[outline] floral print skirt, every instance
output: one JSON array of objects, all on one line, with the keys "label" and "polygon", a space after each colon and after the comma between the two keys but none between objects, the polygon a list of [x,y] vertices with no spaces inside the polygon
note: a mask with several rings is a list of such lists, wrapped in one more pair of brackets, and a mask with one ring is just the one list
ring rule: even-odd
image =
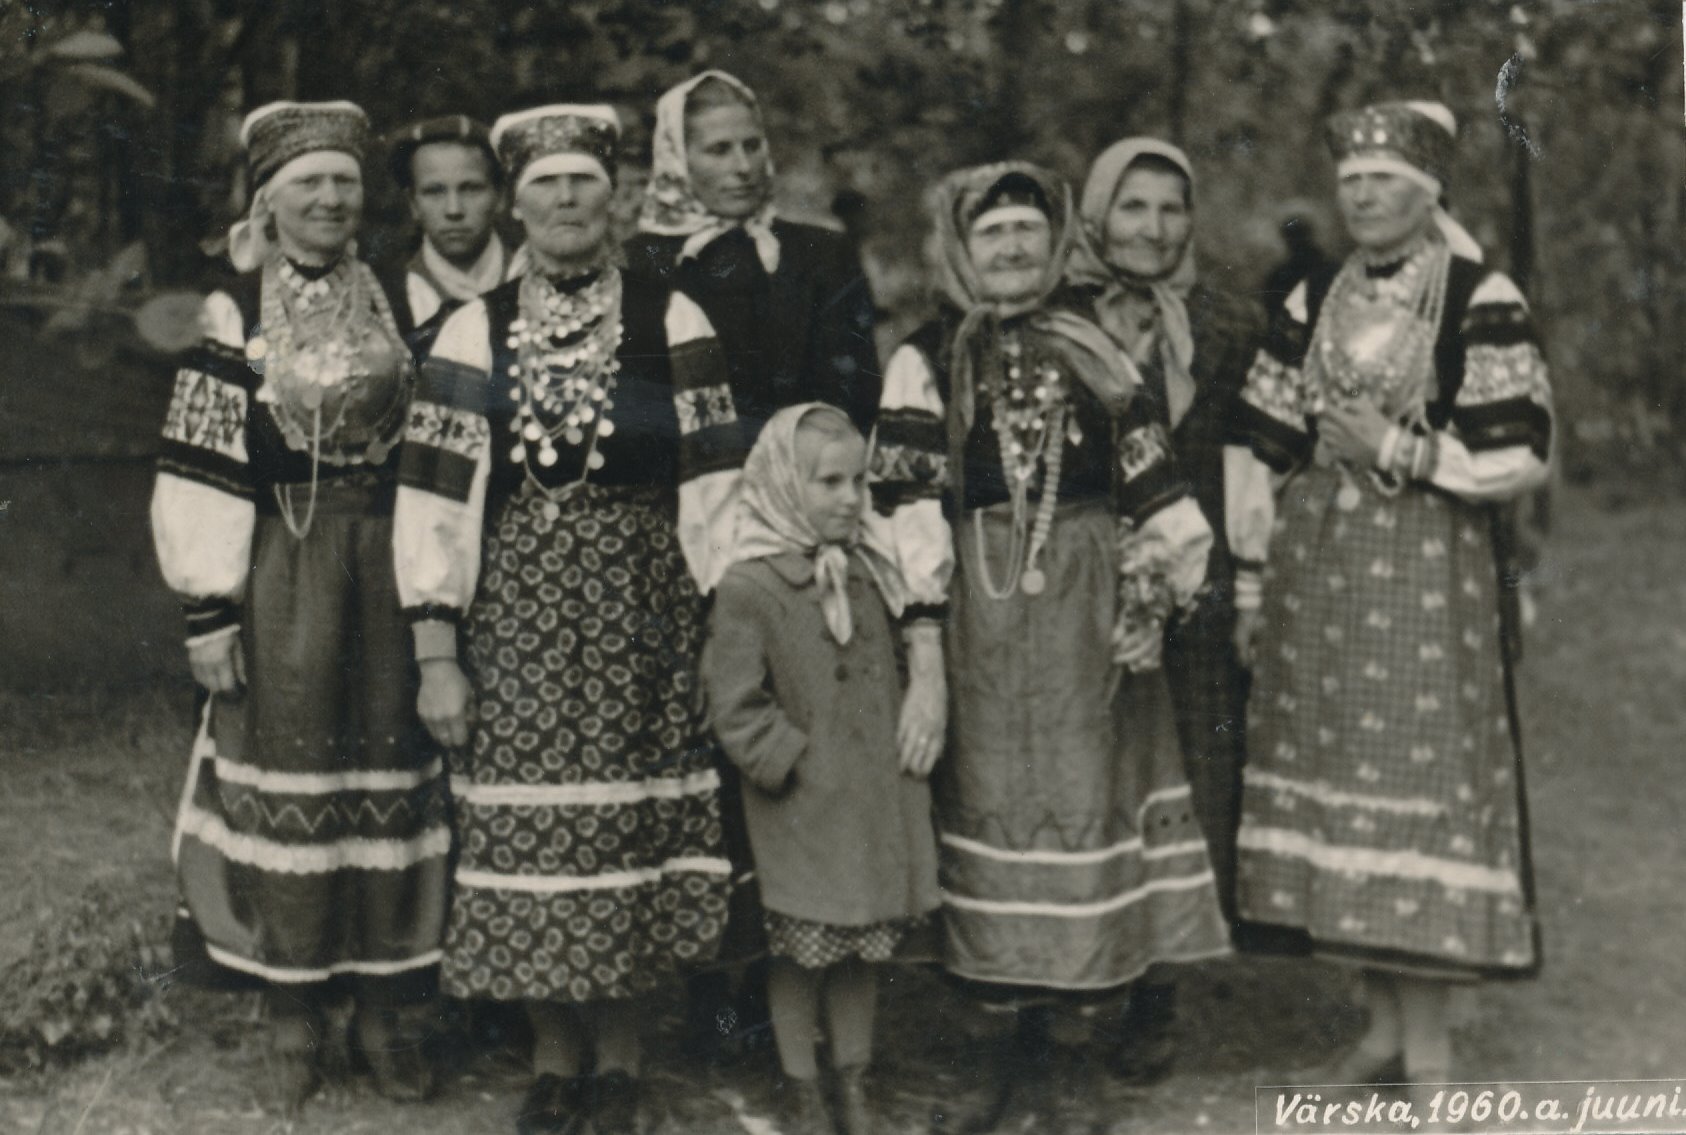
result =
[{"label": "floral print skirt", "polygon": [[647,994],[681,965],[708,961],[717,949],[726,912],[730,868],[722,853],[717,774],[697,691],[695,669],[703,631],[701,603],[680,553],[671,507],[654,490],[584,486],[553,506],[538,491],[526,488],[498,508],[485,545],[482,583],[465,625],[478,708],[471,747],[452,776],[459,844],[454,900],[441,975],[446,991],[461,997],[582,1002]]}]

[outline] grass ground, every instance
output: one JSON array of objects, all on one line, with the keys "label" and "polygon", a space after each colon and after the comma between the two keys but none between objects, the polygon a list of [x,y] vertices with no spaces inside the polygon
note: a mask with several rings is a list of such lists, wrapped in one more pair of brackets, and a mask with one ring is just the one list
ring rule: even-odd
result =
[{"label": "grass ground", "polygon": [[[1686,1077],[1686,964],[1677,939],[1686,880],[1686,779],[1675,772],[1686,751],[1686,657],[1686,503],[1624,501],[1580,489],[1563,499],[1555,536],[1539,571],[1540,617],[1529,641],[1521,687],[1547,966],[1539,981],[1486,988],[1456,1039],[1460,1074],[1469,1080]],[[109,881],[141,908],[169,902],[168,833],[186,755],[188,688],[172,678],[174,645],[122,641],[164,620],[151,568],[115,539],[45,555],[48,528],[30,521],[34,561],[72,568],[24,583],[0,576],[8,611],[21,594],[35,626],[69,622],[75,631],[57,640],[67,672],[86,674],[79,691],[34,681],[14,637],[0,678],[9,689],[51,685],[60,692],[0,693],[0,967],[5,965],[93,879]],[[1093,1088],[1071,1056],[1060,1064],[1061,1115],[1036,1128],[1156,1134],[1253,1131],[1253,1088],[1274,1070],[1322,1056],[1359,1027],[1349,989],[1339,976],[1309,963],[1243,959],[1197,966],[1185,976],[1180,1027],[1182,1058],[1172,1079],[1155,1089]],[[252,1000],[172,988],[162,996],[181,1024],[158,1035],[132,1036],[110,1053],[41,1075],[0,1082],[0,1131],[68,1135],[260,1135],[284,1128],[260,1106],[265,1076]],[[987,1052],[974,1011],[928,974],[904,971],[884,988],[879,1064],[890,1131],[924,1131],[932,1105],[978,1092]],[[384,1103],[355,1075],[331,1086],[293,1129],[301,1133],[384,1132],[430,1135],[509,1131],[523,1082],[517,1054],[507,1049],[464,1054],[436,1103],[402,1107]],[[708,1072],[675,1058],[671,1004],[654,1024],[650,1046],[654,1111],[663,1132],[751,1132],[767,1079],[756,1066]],[[142,492],[119,477],[82,498],[79,525],[130,525]],[[100,608],[144,613],[131,622],[99,618]],[[111,660],[146,656],[151,668],[138,671]]]}]

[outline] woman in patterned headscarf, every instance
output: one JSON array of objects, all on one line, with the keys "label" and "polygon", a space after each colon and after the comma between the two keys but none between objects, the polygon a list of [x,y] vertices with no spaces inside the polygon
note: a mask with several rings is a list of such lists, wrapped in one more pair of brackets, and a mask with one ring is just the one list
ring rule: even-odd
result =
[{"label": "woman in patterned headscarf", "polygon": [[184,598],[193,675],[210,696],[177,826],[175,855],[186,918],[178,929],[178,961],[202,954],[218,967],[268,982],[279,1103],[293,1111],[318,1084],[316,1055],[330,979],[349,981],[356,999],[355,1030],[385,1094],[413,1100],[429,1093],[432,1077],[416,1043],[439,956],[450,840],[441,764],[414,718],[412,678],[392,572],[390,533],[400,437],[414,381],[404,297],[387,294],[353,251],[363,201],[361,167],[368,127],[362,110],[348,103],[275,103],[251,113],[242,130],[254,192],[250,215],[231,232],[230,255],[243,274],[204,302],[205,337],[178,372],[151,510],[164,579]]},{"label": "woman in patterned headscarf", "polygon": [[[445,989],[457,996],[523,1003],[534,1031],[534,1082],[517,1120],[520,1132],[635,1129],[642,1002],[681,965],[713,958],[724,919],[729,867],[722,855],[718,787],[695,681],[703,630],[701,597],[681,551],[675,522],[678,482],[696,453],[694,390],[723,384],[724,367],[707,321],[695,304],[652,280],[615,269],[608,228],[620,127],[610,107],[552,105],[503,117],[491,132],[524,234],[524,272],[449,317],[425,366],[408,430],[395,530],[399,594],[414,623],[423,722],[457,752],[453,783],[460,848],[442,972]],[[459,636],[467,646],[467,675],[458,661]]]},{"label": "woman in patterned headscarf", "polygon": [[[651,172],[636,235],[625,244],[629,270],[654,274],[686,294],[704,310],[725,353],[730,379],[718,398],[696,403],[703,464],[681,489],[689,507],[680,538],[706,592],[718,581],[733,541],[739,471],[767,420],[782,408],[817,399],[844,408],[864,435],[876,410],[881,382],[873,333],[874,305],[857,254],[843,234],[779,217],[774,204],[774,171],[758,99],[746,85],[725,71],[707,70],[671,88],[657,101]],[[720,1045],[725,1020],[734,1044],[749,1039],[767,1023],[761,991],[765,981],[754,964],[734,1005],[724,971],[696,975],[691,982],[688,1044],[705,1052]],[[732,923],[721,962],[737,962],[759,950],[753,869],[742,818],[737,769],[722,762],[723,800],[728,836],[741,885],[734,891]]]},{"label": "woman in patterned headscarf", "polygon": [[1005,1059],[986,1118],[998,1119],[1018,1081],[1039,1062],[1051,1005],[1110,998],[1153,963],[1219,955],[1229,948],[1204,842],[1191,811],[1164,675],[1157,668],[1165,618],[1200,587],[1212,533],[1175,473],[1166,436],[1134,366],[1098,326],[1050,302],[1074,235],[1065,185],[1033,165],[1006,163],[962,171],[943,180],[933,200],[935,266],[948,313],[913,334],[891,357],[870,469],[912,600],[906,613],[911,685],[901,724],[918,759],[935,762],[947,736],[950,748],[933,779],[940,835],[947,968],[990,1002],[1018,1010],[1018,1049]]},{"label": "woman in patterned headscarf", "polygon": [[1509,278],[1482,265],[1480,250],[1440,205],[1453,152],[1455,120],[1437,103],[1385,103],[1333,116],[1328,126],[1341,212],[1358,249],[1337,269],[1316,274],[1292,290],[1247,378],[1238,415],[1241,444],[1226,451],[1228,526],[1237,564],[1238,646],[1254,670],[1239,852],[1239,907],[1243,918],[1283,928],[1291,941],[1363,972],[1370,1026],[1355,1048],[1305,1075],[1317,1084],[1393,1080],[1442,1083],[1454,1074],[1446,1010],[1453,982],[1534,973],[1539,957],[1514,701],[1505,657],[1493,539],[1495,506],[1537,486],[1546,477],[1552,426],[1547,374],[1524,300]]}]

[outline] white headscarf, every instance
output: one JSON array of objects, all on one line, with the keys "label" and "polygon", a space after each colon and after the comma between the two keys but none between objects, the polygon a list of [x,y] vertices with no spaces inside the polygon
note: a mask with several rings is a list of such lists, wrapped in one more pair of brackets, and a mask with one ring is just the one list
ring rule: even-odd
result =
[{"label": "white headscarf", "polygon": [[[686,237],[679,259],[693,257],[719,236],[740,225],[754,242],[758,258],[769,275],[780,263],[780,245],[771,228],[776,213],[770,196],[749,219],[726,218],[709,211],[692,188],[686,152],[685,119],[688,99],[697,86],[710,79],[720,80],[742,97],[760,123],[759,104],[750,88],[726,72],[710,69],[670,89],[657,101],[651,172],[638,222],[639,231]],[[768,158],[768,175],[774,172]]]},{"label": "white headscarf", "polygon": [[833,414],[846,424],[849,420],[842,411],[826,403],[812,402],[781,409],[768,420],[743,467],[736,537],[728,562],[746,561],[792,552],[812,559],[825,622],[836,642],[844,645],[852,638],[852,616],[847,591],[848,555],[853,549],[866,565],[893,616],[901,614],[908,596],[892,551],[880,541],[871,525],[858,528],[847,544],[824,543],[808,519],[802,503],[801,484],[805,476],[797,453],[796,438],[801,421],[811,413]]}]

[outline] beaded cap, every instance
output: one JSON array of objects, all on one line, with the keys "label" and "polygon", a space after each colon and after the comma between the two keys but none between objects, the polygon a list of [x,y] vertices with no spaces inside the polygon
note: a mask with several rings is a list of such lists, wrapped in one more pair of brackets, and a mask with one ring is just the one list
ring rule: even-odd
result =
[{"label": "beaded cap", "polygon": [[535,159],[558,154],[581,154],[597,159],[612,182],[615,177],[620,125],[611,107],[591,105],[552,105],[504,116],[495,123],[489,136],[511,184],[520,184],[522,171]]},{"label": "beaded cap", "polygon": [[1336,162],[1352,157],[1385,157],[1396,158],[1438,180],[1443,186],[1448,184],[1454,153],[1456,124],[1450,112],[1441,104],[1396,101],[1380,103],[1331,115],[1326,126],[1326,140]]},{"label": "beaded cap", "polygon": [[241,130],[241,141],[246,150],[251,183],[254,188],[263,185],[290,161],[307,153],[324,150],[346,152],[361,163],[368,145],[369,123],[366,113],[352,102],[338,101],[314,103],[273,102],[247,114]]}]

